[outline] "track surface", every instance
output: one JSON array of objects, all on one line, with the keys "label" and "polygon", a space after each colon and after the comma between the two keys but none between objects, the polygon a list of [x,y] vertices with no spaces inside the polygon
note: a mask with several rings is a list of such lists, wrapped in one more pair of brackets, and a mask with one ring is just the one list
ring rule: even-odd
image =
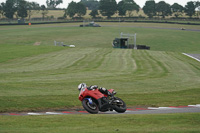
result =
[{"label": "track surface", "polygon": [[[127,109],[128,110],[124,113],[122,114],[157,114],[174,113],[189,113],[200,112],[200,104],[196,104],[198,105],[179,106],[175,107],[159,107],[157,108],[153,107],[143,108]],[[1,113],[0,115],[12,115],[17,116],[34,115],[65,115],[82,114],[90,114],[86,111],[57,111],[53,112],[37,112],[15,113]],[[99,112],[99,114],[121,114],[114,111],[109,111],[107,112]]]},{"label": "track surface", "polygon": [[175,28],[171,28],[157,27],[152,27],[138,26],[124,26],[110,25],[102,25],[102,27],[128,27],[141,28],[154,29],[161,29],[174,30],[178,30],[191,31],[200,32],[200,30],[198,29],[185,29]]},{"label": "track surface", "polygon": [[200,62],[200,54],[190,54],[182,53],[185,55],[196,60]]}]

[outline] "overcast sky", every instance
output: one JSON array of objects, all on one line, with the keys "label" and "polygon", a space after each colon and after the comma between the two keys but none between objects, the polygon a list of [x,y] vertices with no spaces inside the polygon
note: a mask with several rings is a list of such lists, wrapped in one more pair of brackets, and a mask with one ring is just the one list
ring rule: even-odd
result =
[{"label": "overcast sky", "polygon": [[[185,6],[186,5],[188,1],[193,1],[191,0],[155,0],[156,4],[157,3],[160,1],[165,1],[165,2],[170,4],[171,5],[175,3],[177,3],[183,6]],[[63,4],[58,5],[58,7],[63,8],[67,8],[68,4],[69,3],[73,0],[63,0]],[[147,0],[133,0],[141,7],[143,7],[145,3]],[[33,1],[39,3],[40,5],[44,5],[42,4],[46,5],[46,0],[25,0],[28,1]],[[0,3],[7,1],[5,0],[0,0]],[[80,2],[80,0],[74,0],[72,1],[79,2]],[[122,0],[116,0],[118,2]]]}]

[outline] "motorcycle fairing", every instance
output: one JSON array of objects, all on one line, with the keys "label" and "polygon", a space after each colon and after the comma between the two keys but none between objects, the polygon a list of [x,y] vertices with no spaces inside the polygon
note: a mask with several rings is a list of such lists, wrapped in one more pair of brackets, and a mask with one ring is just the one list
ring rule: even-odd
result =
[{"label": "motorcycle fairing", "polygon": [[[98,89],[93,90],[89,90],[87,88],[85,88],[81,90],[79,96],[79,100],[81,101],[86,97],[91,97],[95,99],[98,99],[104,97],[104,94],[100,93]],[[86,89],[88,90],[86,91]]]}]

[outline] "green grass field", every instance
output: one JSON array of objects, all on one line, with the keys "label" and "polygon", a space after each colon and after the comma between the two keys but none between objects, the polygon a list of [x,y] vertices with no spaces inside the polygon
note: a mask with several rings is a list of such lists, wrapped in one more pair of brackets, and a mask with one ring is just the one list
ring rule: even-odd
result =
[{"label": "green grass field", "polygon": [[200,130],[199,124],[200,122],[200,117],[199,113],[190,113],[188,114],[165,114],[159,115],[161,114],[155,115],[66,115],[62,116],[58,115],[57,116],[53,115],[47,116],[10,116],[12,117],[4,116],[0,116],[0,121],[2,121],[0,131],[2,133],[39,133],[37,132],[44,133],[64,133],[68,132],[73,133],[128,133],[142,133],[146,132],[161,133],[198,133]]},{"label": "green grass field", "polygon": [[[74,24],[61,24],[43,25],[21,26],[0,26],[0,33],[0,112],[23,111],[30,111],[76,107],[81,108],[81,103],[78,99],[78,92],[77,87],[79,83],[84,82],[89,85],[94,84],[110,89],[113,88],[119,93],[116,95],[123,99],[129,107],[134,106],[174,106],[200,103],[200,63],[182,54],[183,52],[200,54],[199,36],[200,32],[177,30],[168,30],[137,27],[125,27],[128,26],[138,26],[138,24],[132,23],[124,23],[118,24],[122,27],[110,27],[90,28],[70,27],[74,25],[79,25],[79,22]],[[109,129],[108,124],[114,124],[115,119],[123,124],[120,126],[119,131],[124,132],[164,132],[198,132],[199,113],[196,114],[150,115],[121,115],[101,116],[96,115],[60,116],[26,116],[22,117],[8,116],[0,116],[0,132],[49,132],[57,125],[60,125],[51,132],[63,132],[71,130],[73,132],[80,130],[83,132],[92,132],[97,131],[108,132],[116,132],[114,128]],[[137,33],[137,44],[144,44],[151,47],[151,51],[124,49],[113,49],[111,44],[113,39],[119,36],[119,32],[130,33]],[[54,40],[62,41],[66,44],[76,45],[76,48],[71,48],[58,46],[54,46]],[[90,120],[97,123],[93,129],[88,129],[89,125],[85,126],[82,122],[78,121],[78,116],[83,122]],[[62,124],[73,119],[72,123],[80,125],[78,127]],[[155,25],[151,24],[150,27],[171,27],[171,25],[163,24]],[[102,25],[119,25],[115,23],[99,23]],[[108,121],[98,127],[98,123],[104,122],[103,117]],[[180,118],[183,122],[183,124],[176,123]],[[172,28],[180,28],[179,25],[173,25]],[[39,46],[33,45],[37,42],[41,42]],[[55,126],[50,125],[51,121],[55,122]],[[159,121],[167,119],[163,124]],[[165,125],[169,121],[171,122],[169,126]],[[142,26],[149,26],[146,24],[139,24]],[[157,123],[161,127],[154,127]],[[104,130],[104,124],[108,125]],[[133,127],[127,124],[137,125]],[[189,123],[190,127],[185,127]],[[125,120],[120,121],[121,117]],[[38,126],[44,122],[44,125]],[[145,128],[139,128],[144,125]],[[177,120],[173,120],[175,116]],[[195,29],[195,26],[190,27]],[[34,129],[39,126],[40,128]]]}]

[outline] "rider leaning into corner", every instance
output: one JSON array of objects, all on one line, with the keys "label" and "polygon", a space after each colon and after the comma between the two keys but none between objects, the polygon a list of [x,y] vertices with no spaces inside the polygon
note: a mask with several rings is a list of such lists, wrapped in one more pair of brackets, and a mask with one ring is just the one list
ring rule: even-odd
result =
[{"label": "rider leaning into corner", "polygon": [[[83,88],[87,88],[89,90],[96,90],[97,89],[103,94],[110,96],[113,95],[105,88],[99,87],[99,89],[97,85],[92,85],[88,87],[87,86],[85,83],[82,83],[78,85],[78,89],[79,91]],[[108,105],[109,107],[109,105],[108,101],[106,97],[104,97],[102,98],[103,102],[103,105],[101,100],[100,102],[99,100],[100,108],[106,108]]]}]

